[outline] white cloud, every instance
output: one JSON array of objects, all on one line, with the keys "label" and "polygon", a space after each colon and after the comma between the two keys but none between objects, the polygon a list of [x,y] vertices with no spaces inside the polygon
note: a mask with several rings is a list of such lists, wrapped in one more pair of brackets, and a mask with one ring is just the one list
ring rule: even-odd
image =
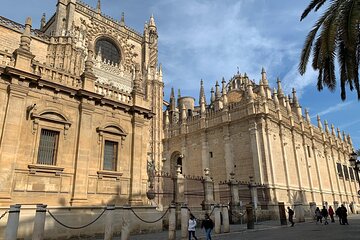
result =
[{"label": "white cloud", "polygon": [[[330,113],[337,112],[340,110],[344,110],[345,107],[348,106],[354,102],[352,101],[348,101],[350,102],[342,102],[338,104],[334,105],[336,106],[331,106],[322,111],[317,113],[317,115],[322,116],[323,116]],[[312,118],[317,116],[315,115],[311,116]]]}]

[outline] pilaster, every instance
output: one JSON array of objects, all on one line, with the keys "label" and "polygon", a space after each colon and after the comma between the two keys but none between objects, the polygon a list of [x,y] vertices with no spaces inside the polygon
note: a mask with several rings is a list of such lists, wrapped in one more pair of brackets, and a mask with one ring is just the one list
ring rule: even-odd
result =
[{"label": "pilaster", "polygon": [[254,177],[256,182],[263,183],[263,174],[262,159],[261,150],[259,142],[259,135],[256,121],[254,120],[250,120],[249,125],[250,141],[251,147],[252,157],[254,172]]},{"label": "pilaster", "polygon": [[234,172],[234,161],[232,151],[232,147],[230,135],[229,130],[229,126],[228,124],[223,126],[223,130],[224,146],[224,150],[225,154],[224,154],[226,170],[226,178],[229,179],[230,179],[230,174]]}]

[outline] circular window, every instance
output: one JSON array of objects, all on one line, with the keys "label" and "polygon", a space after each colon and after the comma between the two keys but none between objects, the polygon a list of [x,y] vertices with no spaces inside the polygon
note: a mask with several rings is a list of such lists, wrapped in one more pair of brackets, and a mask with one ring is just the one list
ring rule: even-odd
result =
[{"label": "circular window", "polygon": [[110,59],[110,63],[111,62],[119,64],[120,62],[120,52],[116,46],[116,45],[107,39],[100,39],[96,42],[96,46],[95,48],[96,54],[99,54],[99,50],[103,61],[105,59],[107,63]]}]

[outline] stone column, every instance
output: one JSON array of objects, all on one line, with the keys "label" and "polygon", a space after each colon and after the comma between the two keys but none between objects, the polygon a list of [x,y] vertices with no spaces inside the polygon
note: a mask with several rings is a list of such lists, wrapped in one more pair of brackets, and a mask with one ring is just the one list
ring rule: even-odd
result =
[{"label": "stone column", "polygon": [[202,204],[203,208],[203,210],[209,210],[212,204],[213,206],[214,202],[214,184],[212,179],[210,178],[209,173],[209,169],[204,169],[205,175],[205,179],[204,177],[203,184],[204,188],[205,198]]},{"label": "stone column", "polygon": [[209,149],[207,139],[207,134],[205,131],[201,133],[201,152],[202,168],[205,169],[210,167],[209,160]]},{"label": "stone column", "polygon": [[175,240],[176,238],[176,206],[175,204],[171,204],[169,208],[169,232],[168,239],[171,240]]},{"label": "stone column", "polygon": [[251,204],[247,204],[246,206],[247,220],[247,229],[254,229],[254,221],[253,206]]},{"label": "stone column", "polygon": [[36,213],[34,221],[34,225],[33,229],[32,240],[42,240],[44,237],[44,229],[46,217],[46,209],[47,205],[39,204],[37,206]]},{"label": "stone column", "polygon": [[20,212],[21,205],[15,204],[17,205],[11,205],[8,214],[9,214],[7,223],[5,231],[5,240],[16,240],[17,238],[17,232],[19,224],[19,220]]},{"label": "stone column", "polygon": [[229,217],[229,210],[227,206],[225,205],[223,205],[222,208],[222,212],[223,228],[223,232],[226,233],[230,232]]},{"label": "stone column", "polygon": [[220,205],[216,205],[214,211],[215,224],[215,228],[214,229],[215,233],[221,233],[221,212]]},{"label": "stone column", "polygon": [[293,201],[291,200],[289,184],[290,180],[289,179],[289,173],[287,161],[287,159],[288,161],[285,147],[288,143],[285,140],[284,128],[281,124],[279,127],[280,133],[279,131],[280,139],[281,148],[282,152],[283,162],[285,169],[286,185],[288,196],[288,202],[289,202]]},{"label": "stone column", "polygon": [[11,202],[11,197],[13,176],[17,154],[21,141],[21,134],[23,123],[26,118],[26,101],[27,95],[29,91],[28,87],[21,85],[23,85],[18,78],[13,77],[11,80],[11,85],[8,86],[8,98],[7,103],[1,103],[2,105],[6,105],[6,109],[5,116],[2,123],[2,136],[0,136],[0,202],[7,203]]},{"label": "stone column", "polygon": [[310,207],[310,216],[314,217],[312,218],[315,219],[316,219],[315,213],[316,207],[316,203],[315,202],[311,202],[309,203]]},{"label": "stone column", "polygon": [[231,198],[230,207],[231,217],[230,221],[233,223],[238,221],[240,217],[236,217],[239,215],[240,211],[239,189],[239,187],[238,182],[235,180],[234,175],[236,174],[232,173],[230,175],[230,180],[228,183],[230,190]]},{"label": "stone column", "polygon": [[111,240],[113,235],[113,218],[115,207],[115,205],[108,205],[106,208],[106,214],[105,225],[105,229],[104,240]]},{"label": "stone column", "polygon": [[189,215],[189,211],[185,203],[181,207],[181,238],[184,240],[186,240],[188,237],[188,225]]},{"label": "stone column", "polygon": [[254,182],[254,178],[251,176],[249,177],[250,181],[249,186],[251,194],[252,201],[255,211],[257,210],[258,203],[257,186]]},{"label": "stone column", "polygon": [[131,227],[130,222],[131,217],[130,216],[131,206],[127,206],[129,205],[123,207],[124,214],[123,215],[121,230],[121,240],[129,240],[130,238]]},{"label": "stone column", "polygon": [[142,191],[141,193],[142,185],[142,181],[143,169],[146,169],[145,163],[146,161],[146,149],[144,148],[146,131],[145,121],[143,117],[138,113],[134,113],[132,121],[132,142],[131,146],[132,150],[131,159],[131,180],[130,193],[130,197],[129,201],[130,205],[143,205],[142,198]]},{"label": "stone column", "polygon": [[93,136],[93,132],[88,129],[92,129],[93,113],[95,109],[94,102],[86,100],[84,97],[80,106],[79,128],[77,146],[78,151],[77,152],[75,164],[75,175],[74,180],[73,195],[71,201],[72,205],[81,205],[87,202],[88,175],[89,162],[91,157],[93,147],[91,141],[89,141]]},{"label": "stone column", "polygon": [[251,149],[252,155],[253,166],[255,170],[254,171],[254,177],[256,181],[262,183],[263,181],[263,176],[262,159],[261,150],[259,142],[259,135],[257,127],[257,123],[255,121],[251,121],[249,128],[250,138]]},{"label": "stone column", "polygon": [[231,146],[232,146],[231,141],[229,130],[229,126],[227,125],[226,124],[223,128],[224,147],[224,153],[226,172],[226,176],[230,178],[230,174],[234,172],[234,163],[232,151]]},{"label": "stone column", "polygon": [[297,222],[305,222],[305,213],[304,208],[302,202],[299,202],[294,204],[294,209],[295,215]]}]

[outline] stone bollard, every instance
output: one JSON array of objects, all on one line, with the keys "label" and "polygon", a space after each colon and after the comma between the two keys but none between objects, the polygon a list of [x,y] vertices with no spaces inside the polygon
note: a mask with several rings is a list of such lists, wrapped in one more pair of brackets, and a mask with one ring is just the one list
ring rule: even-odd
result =
[{"label": "stone bollard", "polygon": [[129,240],[130,232],[130,216],[131,206],[125,206],[123,207],[124,213],[122,221],[121,236],[121,240]]},{"label": "stone bollard", "polygon": [[168,239],[171,240],[175,240],[176,238],[176,206],[175,204],[171,204],[169,208],[169,232]]},{"label": "stone bollard", "polygon": [[254,229],[254,219],[253,206],[251,204],[247,204],[246,206],[247,220],[247,229]]},{"label": "stone bollard", "polygon": [[223,232],[226,233],[230,232],[229,217],[229,211],[227,206],[225,205],[223,206],[222,207],[222,211],[223,227]]},{"label": "stone bollard", "polygon": [[46,217],[46,209],[47,205],[39,204],[38,203],[36,210],[36,215],[35,215],[33,231],[32,240],[42,240],[44,237],[44,229]]},{"label": "stone bollard", "polygon": [[295,203],[294,205],[294,209],[295,215],[297,222],[305,222],[305,211],[302,203]]},{"label": "stone bollard", "polygon": [[215,233],[221,233],[221,215],[220,206],[218,205],[216,205],[214,210],[215,222],[215,230],[214,228]]},{"label": "stone bollard", "polygon": [[185,203],[181,207],[181,238],[184,240],[186,240],[188,237],[188,227],[189,211]]},{"label": "stone bollard", "polygon": [[315,211],[317,207],[316,208],[316,203],[315,202],[311,202],[309,203],[310,207],[310,215],[315,221],[316,218]]},{"label": "stone bollard", "polygon": [[17,238],[17,233],[19,222],[20,211],[21,205],[17,204],[15,205],[11,205],[8,214],[9,214],[5,232],[5,240],[16,240]]},{"label": "stone bollard", "polygon": [[104,240],[111,240],[113,236],[113,219],[115,207],[115,205],[108,205],[106,208],[106,214],[105,225],[105,229]]},{"label": "stone bollard", "polygon": [[286,215],[285,206],[284,202],[280,202],[278,203],[279,209],[279,213],[280,221],[281,225],[287,225],[287,219]]}]

